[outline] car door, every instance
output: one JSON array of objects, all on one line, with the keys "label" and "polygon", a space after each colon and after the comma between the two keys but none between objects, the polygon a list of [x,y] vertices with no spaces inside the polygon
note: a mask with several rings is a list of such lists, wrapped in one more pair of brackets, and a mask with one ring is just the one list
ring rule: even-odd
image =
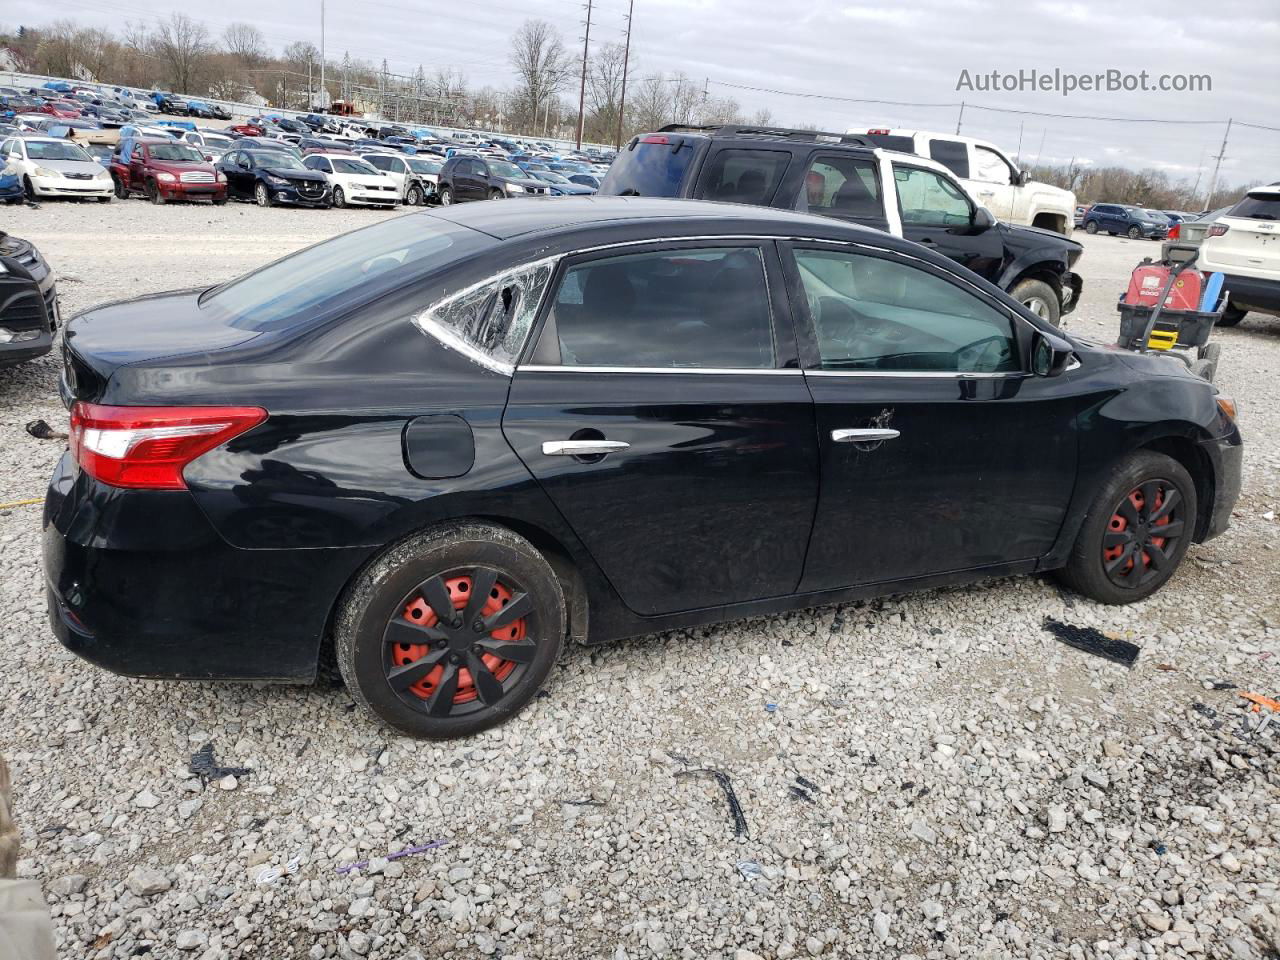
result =
[{"label": "car door", "polygon": [[934,170],[894,161],[892,166],[904,237],[931,248],[993,282],[998,276],[1003,262],[1004,244],[999,231],[980,224],[974,204],[955,181]]},{"label": "car door", "polygon": [[[702,167],[692,194],[694,198],[767,206],[771,204],[791,162],[791,152],[784,149],[761,149],[714,145]],[[569,171],[563,173],[571,182],[587,186],[597,186],[583,180],[580,173]]]},{"label": "car door", "polygon": [[1069,375],[1043,379],[1024,372],[1033,332],[1031,325],[957,275],[915,258],[870,246],[794,243],[782,245],[807,381],[813,395],[821,454],[820,497],[801,592],[938,575],[969,569],[1032,562],[1050,550],[1062,525],[1075,482],[1077,450],[1076,416],[1091,400],[1076,395]]},{"label": "car door", "polygon": [[145,162],[147,149],[142,143],[133,143],[129,158],[129,179],[131,188],[142,188],[145,184]]},{"label": "car door", "polygon": [[890,229],[883,196],[883,187],[875,158],[833,151],[816,153],[808,160],[800,183],[791,191],[790,206],[798,211],[826,216],[886,231]]},{"label": "car door", "polygon": [[798,366],[775,252],[768,242],[711,240],[648,243],[573,257],[561,265],[551,282],[536,343],[515,371],[502,426],[508,441],[582,541],[628,608],[644,616],[790,594],[799,582],[817,494],[817,451],[812,402]]},{"label": "car door", "polygon": [[1014,184],[1015,172],[1000,153],[976,143],[973,147],[973,158],[971,182],[977,201],[986,207],[998,220],[1013,221],[1015,214],[1016,188]]}]

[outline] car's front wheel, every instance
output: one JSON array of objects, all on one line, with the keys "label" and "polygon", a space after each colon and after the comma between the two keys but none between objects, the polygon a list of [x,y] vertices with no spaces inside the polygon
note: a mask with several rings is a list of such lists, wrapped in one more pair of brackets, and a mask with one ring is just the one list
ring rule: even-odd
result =
[{"label": "car's front wheel", "polygon": [[1067,564],[1058,574],[1067,586],[1088,597],[1106,604],[1123,604],[1145,599],[1163,586],[1177,569],[1190,544],[1197,516],[1197,495],[1194,481],[1185,468],[1171,457],[1151,451],[1140,451],[1118,463],[1089,508]]},{"label": "car's front wheel", "polygon": [[1011,296],[1038,316],[1057,327],[1060,323],[1061,311],[1061,304],[1058,296],[1051,286],[1041,280],[1025,279],[1015,285],[1010,292]]},{"label": "car's front wheel", "polygon": [[1142,232],[1140,228],[1135,225],[1130,227],[1127,232],[1128,238],[1135,240],[1142,238]]},{"label": "car's front wheel", "polygon": [[273,202],[268,189],[264,183],[258,182],[255,187],[254,194],[255,200],[258,206],[263,207],[271,207]]},{"label": "car's front wheel", "polygon": [[496,189],[492,189],[489,193],[489,200],[498,200],[505,199],[506,195],[503,191]]},{"label": "car's front wheel", "polygon": [[439,197],[441,205],[451,205],[454,201],[454,195],[451,187],[444,186],[440,188]]},{"label": "car's front wheel", "polygon": [[346,591],[336,621],[334,641],[337,663],[352,697],[362,707],[392,727],[411,736],[433,738],[467,736],[504,722],[534,697],[558,657],[565,632],[564,598],[555,574],[543,556],[529,542],[505,528],[464,521],[429,530],[391,548],[363,572]]},{"label": "car's front wheel", "polygon": [[153,204],[158,205],[164,205],[165,199],[155,182],[152,181],[147,183],[147,191],[148,197]]},{"label": "car's front wheel", "polygon": [[113,177],[113,187],[115,195],[118,199],[127,199],[129,195],[129,191],[125,186],[123,181],[118,177]]},{"label": "car's front wheel", "polygon": [[1085,229],[1088,234],[1093,235],[1097,233],[1099,228],[1096,221],[1087,221],[1085,225]]},{"label": "car's front wheel", "polygon": [[334,186],[332,193],[332,206],[339,208],[345,208],[347,205],[344,191],[338,186]]},{"label": "car's front wheel", "polygon": [[1217,320],[1215,325],[1221,327],[1232,327],[1237,325],[1244,319],[1248,312],[1247,310],[1233,305],[1229,301],[1221,317]]},{"label": "car's front wheel", "polygon": [[424,204],[424,196],[421,187],[414,183],[408,190],[405,201],[408,206],[419,206]]}]

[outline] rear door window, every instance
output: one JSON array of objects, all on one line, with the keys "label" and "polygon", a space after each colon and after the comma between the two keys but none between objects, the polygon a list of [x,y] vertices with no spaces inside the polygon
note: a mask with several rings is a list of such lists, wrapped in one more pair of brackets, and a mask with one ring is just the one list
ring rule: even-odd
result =
[{"label": "rear door window", "polygon": [[970,176],[967,144],[961,141],[934,139],[930,139],[930,157],[948,168],[958,177],[966,178]]},{"label": "rear door window", "polygon": [[754,246],[651,251],[606,257],[568,267],[558,285],[543,335],[556,337],[561,366],[770,369],[775,363],[770,304],[761,250]]},{"label": "rear door window", "polygon": [[670,197],[680,196],[684,182],[696,152],[695,141],[674,135],[650,134],[639,138],[621,152],[611,165],[599,192],[603,195]]},{"label": "rear door window", "polygon": [[884,219],[884,205],[876,166],[873,162],[848,156],[830,155],[817,155],[810,162],[794,207],[797,211],[855,220]]},{"label": "rear door window", "polygon": [[[702,199],[758,205],[768,205],[791,159],[790,152],[752,149],[723,149],[716,152],[705,166],[695,195]],[[584,182],[577,175],[574,182]]]}]

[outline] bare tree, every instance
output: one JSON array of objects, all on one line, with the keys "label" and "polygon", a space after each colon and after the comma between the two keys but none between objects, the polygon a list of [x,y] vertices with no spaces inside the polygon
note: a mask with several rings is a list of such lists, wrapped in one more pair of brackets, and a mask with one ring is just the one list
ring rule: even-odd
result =
[{"label": "bare tree", "polygon": [[42,30],[36,54],[38,68],[47,75],[66,77],[72,77],[77,75],[78,62],[76,36],[77,28],[74,22],[69,20],[58,20]]},{"label": "bare tree", "polygon": [[639,84],[629,87],[627,128],[631,134],[658,130],[662,126],[673,121],[673,108],[671,94],[671,85],[664,76],[644,78]]},{"label": "bare tree", "polygon": [[592,58],[588,75],[588,100],[589,110],[585,125],[584,136],[591,141],[612,143],[616,132],[625,56],[623,44],[608,43],[601,46]]},{"label": "bare tree", "polygon": [[564,84],[572,68],[572,60],[568,55],[559,32],[544,20],[526,20],[513,36],[509,59],[521,84],[514,95],[512,108],[515,122],[535,130],[538,119]]},{"label": "bare tree", "polygon": [[266,60],[269,54],[263,32],[255,25],[243,22],[234,22],[225,29],[222,40],[224,50],[247,66],[257,66]]},{"label": "bare tree", "polygon": [[154,40],[155,53],[166,63],[177,92],[185,94],[191,92],[204,61],[212,51],[208,30],[202,22],[195,21],[181,13],[173,13],[168,20],[159,22]]}]

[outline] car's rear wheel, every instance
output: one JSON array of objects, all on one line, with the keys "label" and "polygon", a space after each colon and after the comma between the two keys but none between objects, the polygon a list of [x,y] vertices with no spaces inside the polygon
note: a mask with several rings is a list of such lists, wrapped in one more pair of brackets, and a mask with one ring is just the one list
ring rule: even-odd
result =
[{"label": "car's rear wheel", "polygon": [[1088,234],[1092,235],[1097,233],[1099,228],[1096,221],[1087,221],[1085,225],[1085,229]]},{"label": "car's rear wheel", "polygon": [[1188,470],[1168,456],[1151,451],[1140,451],[1119,463],[1090,506],[1068,562],[1058,575],[1068,586],[1090,598],[1106,604],[1123,604],[1145,599],[1165,584],[1176,570],[1190,545],[1197,515],[1197,492]]},{"label": "car's rear wheel", "polygon": [[439,197],[441,205],[451,205],[454,201],[454,196],[451,187],[444,186],[440,188]]},{"label": "car's rear wheel", "polygon": [[340,186],[334,186],[332,193],[332,206],[340,208],[345,208],[347,204],[344,192]]},{"label": "car's rear wheel", "polygon": [[335,625],[335,654],[342,675],[355,702],[387,724],[412,737],[443,738],[470,735],[504,722],[534,697],[558,657],[565,631],[564,599],[558,581],[549,564],[529,542],[504,528],[468,522],[441,526],[394,546],[362,572],[345,594]]},{"label": "car's rear wheel", "polygon": [[1011,296],[1038,316],[1055,326],[1060,325],[1061,305],[1058,296],[1051,286],[1041,280],[1025,279],[1015,285],[1010,292]]},{"label": "car's rear wheel", "polygon": [[1215,325],[1219,327],[1232,327],[1237,325],[1244,319],[1248,312],[1246,309],[1240,308],[1228,303],[1221,317],[1217,320]]},{"label": "car's rear wheel", "polygon": [[258,182],[255,187],[254,193],[255,201],[260,207],[271,207],[273,202],[268,189],[264,183]]},{"label": "car's rear wheel", "polygon": [[414,184],[408,190],[405,201],[408,206],[419,206],[423,204],[424,200],[423,192],[420,186]]},{"label": "car's rear wheel", "polygon": [[1136,226],[1131,226],[1127,232],[1128,237],[1135,240],[1141,238],[1142,232],[1140,228]]}]

